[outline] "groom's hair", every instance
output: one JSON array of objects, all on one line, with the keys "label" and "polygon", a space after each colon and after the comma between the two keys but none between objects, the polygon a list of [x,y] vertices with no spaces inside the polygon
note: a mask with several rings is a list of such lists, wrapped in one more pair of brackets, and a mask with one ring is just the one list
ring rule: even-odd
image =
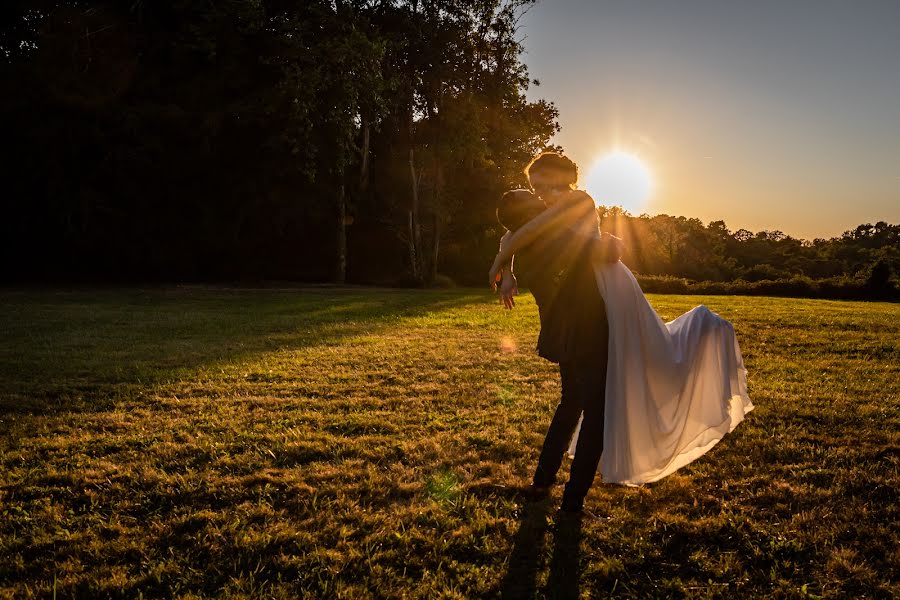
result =
[{"label": "groom's hair", "polygon": [[510,231],[514,231],[541,213],[546,207],[543,201],[529,190],[517,189],[504,193],[497,206],[496,213],[498,222]]},{"label": "groom's hair", "polygon": [[578,167],[572,160],[556,152],[547,151],[543,152],[533,159],[524,169],[524,173],[529,179],[529,183],[533,174],[538,174],[561,185],[565,185],[574,186],[578,178]]}]

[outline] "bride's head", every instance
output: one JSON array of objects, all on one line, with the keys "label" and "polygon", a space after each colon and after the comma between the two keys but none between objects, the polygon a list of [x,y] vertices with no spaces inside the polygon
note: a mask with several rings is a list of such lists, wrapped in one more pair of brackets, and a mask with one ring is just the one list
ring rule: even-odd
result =
[{"label": "bride's head", "polygon": [[504,193],[497,206],[496,214],[498,222],[510,231],[515,231],[542,212],[546,207],[543,201],[530,191],[523,189],[516,189]]},{"label": "bride's head", "polygon": [[559,199],[560,195],[574,189],[578,178],[578,169],[576,164],[570,159],[556,152],[543,152],[531,161],[525,168],[524,172],[532,189],[548,206],[553,204]]}]

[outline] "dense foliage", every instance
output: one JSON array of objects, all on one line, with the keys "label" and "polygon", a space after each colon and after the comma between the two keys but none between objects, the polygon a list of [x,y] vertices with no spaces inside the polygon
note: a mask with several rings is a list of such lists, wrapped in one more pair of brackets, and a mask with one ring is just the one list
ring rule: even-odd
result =
[{"label": "dense foliage", "polygon": [[[523,62],[517,20],[534,0],[241,0],[225,3],[198,3],[185,0],[115,3],[96,0],[7,0],[0,9],[0,122],[5,209],[0,231],[3,280],[175,280],[271,279],[427,285],[446,276],[459,283],[480,284],[500,233],[492,212],[501,191],[524,184],[521,168],[558,130],[556,107],[548,101],[529,102],[524,94],[532,84]],[[745,282],[733,290],[768,289],[761,281],[788,282],[789,293],[839,296],[807,281],[827,281],[834,289],[852,289],[851,297],[893,297],[893,278],[900,270],[900,225],[863,225],[835,239],[807,242],[777,232],[729,231],[724,223],[663,215],[634,217],[601,207],[605,227],[627,239],[627,262],[659,291],[690,291],[690,281]]]},{"label": "dense foliage", "polygon": [[478,272],[495,247],[494,201],[504,189],[522,184],[521,166],[557,131],[555,106],[548,102],[527,102],[528,78],[515,25],[529,0],[240,1],[224,3],[198,3],[181,0],[118,3],[77,0],[18,1],[0,7],[0,81],[7,92],[0,101],[6,210],[2,234],[5,271],[14,278],[190,279],[245,278],[430,282],[439,268],[462,273],[477,255]]}]

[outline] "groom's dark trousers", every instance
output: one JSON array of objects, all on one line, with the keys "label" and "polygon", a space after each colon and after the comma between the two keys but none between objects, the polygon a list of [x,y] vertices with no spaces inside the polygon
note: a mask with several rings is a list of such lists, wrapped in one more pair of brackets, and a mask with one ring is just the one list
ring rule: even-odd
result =
[{"label": "groom's dark trousers", "polygon": [[578,421],[583,412],[583,420],[569,479],[563,497],[563,509],[579,510],[596,474],[603,448],[603,434],[609,330],[605,305],[599,291],[589,248],[566,228],[547,236],[517,254],[515,262],[516,274],[522,278],[534,296],[539,308],[541,327],[538,343],[538,354],[544,358],[559,363],[562,389],[561,399],[547,432],[533,480],[536,485],[548,485],[554,483]]},{"label": "groom's dark trousers", "polygon": [[533,481],[537,485],[549,485],[554,483],[562,461],[580,417],[584,416],[569,479],[564,493],[563,508],[574,510],[581,508],[583,501],[593,482],[603,449],[603,443],[606,371],[597,367],[596,361],[587,363],[565,362],[560,364],[562,395],[546,435]]}]

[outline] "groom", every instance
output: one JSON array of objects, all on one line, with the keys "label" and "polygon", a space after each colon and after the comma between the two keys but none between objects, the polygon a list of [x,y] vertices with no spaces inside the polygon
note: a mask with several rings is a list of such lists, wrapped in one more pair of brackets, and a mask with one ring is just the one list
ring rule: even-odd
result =
[{"label": "groom", "polygon": [[[549,495],[579,419],[584,416],[561,507],[563,513],[582,514],[585,496],[593,483],[603,448],[606,371],[609,332],[605,305],[597,284],[593,264],[599,242],[574,233],[574,225],[597,220],[594,202],[587,193],[574,189],[577,178],[577,167],[571,160],[557,153],[547,152],[535,158],[524,170],[533,191],[549,207],[558,202],[570,203],[572,219],[552,225],[533,243],[518,252],[514,262],[502,269],[500,293],[502,303],[508,308],[514,307],[513,297],[518,291],[513,265],[529,287],[538,305],[541,325],[537,349],[540,356],[560,365],[562,395],[546,435],[530,489],[530,494],[535,500]],[[615,262],[621,256],[621,246],[617,238],[612,238],[616,243],[602,243],[603,259]],[[516,198],[509,193],[498,208],[498,219],[513,211]]]}]

